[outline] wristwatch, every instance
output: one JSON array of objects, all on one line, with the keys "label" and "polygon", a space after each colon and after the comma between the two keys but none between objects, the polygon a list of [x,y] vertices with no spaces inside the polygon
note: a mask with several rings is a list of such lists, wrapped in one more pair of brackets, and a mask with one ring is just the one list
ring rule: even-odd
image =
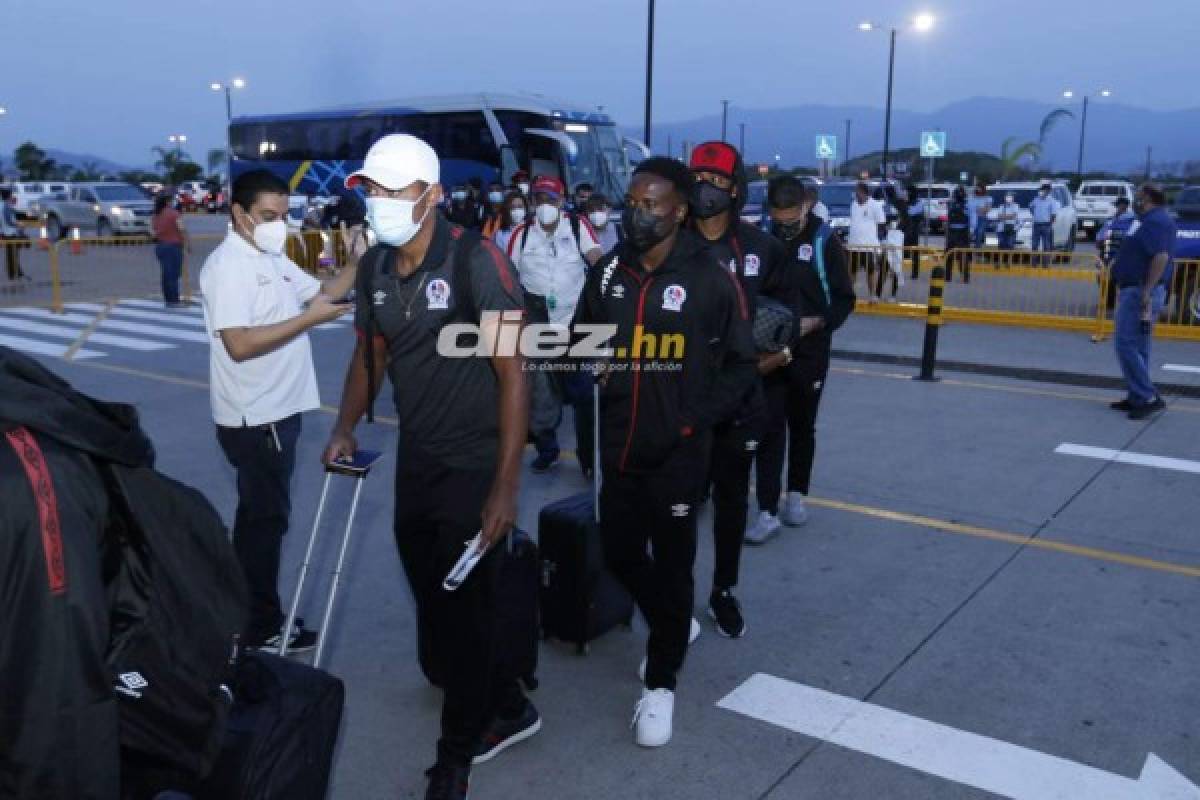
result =
[{"label": "wristwatch", "polygon": [[784,364],[785,366],[790,364],[793,360],[793,356],[789,346],[785,346],[780,352],[781,352],[785,359]]}]

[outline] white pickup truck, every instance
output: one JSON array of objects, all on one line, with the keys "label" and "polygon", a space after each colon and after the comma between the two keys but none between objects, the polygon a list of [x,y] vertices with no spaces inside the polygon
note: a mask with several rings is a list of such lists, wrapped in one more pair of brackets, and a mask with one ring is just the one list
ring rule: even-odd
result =
[{"label": "white pickup truck", "polygon": [[1075,195],[1075,203],[1079,229],[1087,239],[1094,240],[1096,235],[1106,222],[1115,215],[1115,202],[1123,196],[1132,206],[1135,190],[1134,185],[1126,181],[1100,181],[1084,181]]}]

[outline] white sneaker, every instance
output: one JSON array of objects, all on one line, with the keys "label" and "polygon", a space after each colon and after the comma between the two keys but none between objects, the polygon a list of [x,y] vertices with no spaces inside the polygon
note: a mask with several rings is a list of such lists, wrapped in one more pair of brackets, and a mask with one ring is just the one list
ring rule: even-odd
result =
[{"label": "white sneaker", "polygon": [[788,492],[784,504],[781,516],[783,524],[793,527],[800,527],[807,523],[809,515],[804,502],[804,495],[799,492]]},{"label": "white sneaker", "polygon": [[761,511],[756,519],[747,529],[744,535],[744,540],[747,544],[760,545],[765,543],[769,539],[780,531],[781,525],[779,518],[767,511]]},{"label": "white sneaker", "polygon": [[[689,645],[693,644],[699,637],[701,632],[701,627],[697,620],[693,617],[690,622],[689,637]],[[640,663],[638,670],[638,677],[644,685],[648,659],[645,656]]]},{"label": "white sneaker", "polygon": [[645,747],[659,747],[669,743],[672,733],[674,695],[672,691],[665,689],[650,690],[644,689],[641,697],[636,706],[632,725],[635,727],[635,740],[638,745]]}]

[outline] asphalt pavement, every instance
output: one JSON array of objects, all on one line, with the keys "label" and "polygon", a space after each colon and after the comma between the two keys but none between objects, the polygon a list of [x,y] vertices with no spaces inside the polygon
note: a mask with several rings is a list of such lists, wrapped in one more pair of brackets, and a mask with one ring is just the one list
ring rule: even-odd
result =
[{"label": "asphalt pavement", "polygon": [[[475,771],[472,798],[902,799],[1012,797],[1196,797],[1177,787],[1200,779],[1196,610],[1200,597],[1200,542],[1196,541],[1200,470],[1200,401],[1174,397],[1165,415],[1135,423],[1107,409],[1112,390],[945,370],[939,383],[918,383],[905,363],[873,363],[860,355],[919,355],[920,322],[854,316],[834,342],[850,356],[835,360],[823,399],[809,524],[744,553],[740,596],[749,626],[744,639],[717,636],[704,613],[712,566],[711,508],[702,512],[695,612],[705,630],[690,652],[679,686],[674,740],[659,751],[638,749],[629,726],[639,689],[635,672],[646,642],[643,625],[606,634],[582,658],[560,643],[543,644],[535,702],[546,720],[542,733]],[[359,428],[360,444],[388,454],[364,490],[332,631],[327,666],[346,681],[348,702],[330,796],[342,800],[424,796],[423,770],[433,762],[440,698],[417,669],[412,602],[395,551],[391,530],[396,438],[389,386],[378,405],[380,423]],[[233,475],[214,439],[207,392],[207,349],[196,309],[165,312],[148,299],[114,305],[86,339],[10,327],[0,333],[46,345],[39,357],[85,392],[136,404],[160,454],[160,469],[201,489],[229,521],[235,505]],[[1110,348],[1075,334],[948,324],[943,330],[944,352],[962,361],[1116,375]],[[283,583],[293,585],[323,476],[317,460],[330,429],[354,335],[344,320],[312,333],[324,410],[306,415],[293,497],[294,525],[286,545]],[[524,474],[519,524],[536,534],[537,512],[545,503],[589,487],[569,453],[549,475]],[[352,487],[337,484],[318,554],[318,586],[301,607],[311,620],[318,614]],[[1200,370],[1200,344],[1156,344],[1156,379],[1194,375],[1162,370],[1168,364]],[[58,323],[5,310],[0,318],[84,330],[103,311],[82,305]],[[746,699],[765,684],[765,711]],[[574,444],[568,420],[559,434],[567,449]]]}]

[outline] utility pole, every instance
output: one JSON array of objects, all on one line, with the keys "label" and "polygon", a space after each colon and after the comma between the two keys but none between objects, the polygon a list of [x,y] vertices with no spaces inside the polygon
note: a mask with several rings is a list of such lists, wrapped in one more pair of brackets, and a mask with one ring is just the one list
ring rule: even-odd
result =
[{"label": "utility pole", "polygon": [[1082,116],[1080,128],[1080,139],[1077,166],[1077,174],[1081,183],[1083,179],[1083,164],[1086,128],[1089,98],[1088,94],[1084,94],[1083,101]]},{"label": "utility pole", "polygon": [[743,122],[739,124],[739,152],[745,160],[745,132],[746,124]]},{"label": "utility pole", "polygon": [[646,147],[650,147],[652,126],[652,97],[653,63],[654,25],[655,10],[654,0],[648,0],[648,24],[645,97],[644,140]]},{"label": "utility pole", "polygon": [[1145,181],[1149,182],[1151,178],[1152,166],[1151,160],[1152,156],[1152,146],[1148,146],[1146,155],[1145,176]]},{"label": "utility pole", "polygon": [[669,157],[673,152],[673,146],[672,135],[668,133],[667,138],[667,145],[666,152]]},{"label": "utility pole", "polygon": [[721,100],[723,106],[722,113],[721,138],[722,142],[727,142],[727,116],[729,101],[727,100]]},{"label": "utility pole", "polygon": [[890,33],[890,42],[887,98],[885,116],[885,124],[884,141],[881,168],[881,178],[887,181],[887,167],[889,156],[891,115],[893,87],[894,59],[896,35],[897,31],[893,26]]},{"label": "utility pole", "polygon": [[844,153],[843,172],[847,170],[850,159],[850,136],[852,119],[845,119]]}]

